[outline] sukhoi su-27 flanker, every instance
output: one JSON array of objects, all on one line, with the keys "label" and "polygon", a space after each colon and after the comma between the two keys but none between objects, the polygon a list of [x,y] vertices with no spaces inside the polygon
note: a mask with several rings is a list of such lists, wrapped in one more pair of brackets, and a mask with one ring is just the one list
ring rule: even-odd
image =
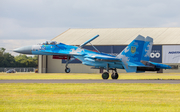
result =
[{"label": "sukhoi su-27 flanker", "polygon": [[23,54],[44,55],[58,55],[67,56],[67,60],[65,68],[65,72],[68,73],[70,72],[70,68],[68,68],[68,63],[75,59],[81,60],[82,64],[89,66],[93,66],[93,68],[98,69],[102,68],[106,70],[102,75],[103,80],[104,79],[108,79],[109,77],[109,70],[112,70],[112,76],[111,74],[112,79],[117,79],[118,77],[117,69],[125,69],[127,73],[128,72],[136,72],[136,73],[148,71],[158,71],[161,69],[170,69],[172,68],[168,65],[162,64],[149,61],[150,57],[150,55],[153,43],[153,38],[147,36],[146,38],[140,35],[139,35],[121,52],[116,56],[99,52],[96,48],[92,45],[98,52],[93,51],[85,49],[83,49],[83,45],[84,46],[92,41],[100,35],[96,35],[96,36],[87,41],[79,46],[73,46],[55,42],[56,41],[48,42],[39,45],[35,45],[22,47],[14,50],[14,52],[22,53]]}]

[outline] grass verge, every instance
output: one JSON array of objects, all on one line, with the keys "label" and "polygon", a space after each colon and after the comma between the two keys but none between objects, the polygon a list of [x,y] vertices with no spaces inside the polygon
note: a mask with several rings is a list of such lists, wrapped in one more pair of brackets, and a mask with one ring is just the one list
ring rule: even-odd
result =
[{"label": "grass verge", "polygon": [[103,83],[99,84],[43,84],[25,84],[22,83],[18,84],[0,84],[0,112],[26,112],[24,111],[32,112],[30,111],[37,112],[47,112],[51,111],[56,112],[87,112],[85,111],[92,112],[98,111],[101,112],[109,112],[116,111],[116,112],[123,111],[121,112],[134,111],[140,112],[144,111],[151,112],[155,111],[162,112],[180,112],[180,84],[107,84]]}]

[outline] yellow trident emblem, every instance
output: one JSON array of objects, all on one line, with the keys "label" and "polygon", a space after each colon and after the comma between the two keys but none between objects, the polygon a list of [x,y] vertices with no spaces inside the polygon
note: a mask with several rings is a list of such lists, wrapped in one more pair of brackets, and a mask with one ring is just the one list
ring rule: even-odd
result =
[{"label": "yellow trident emblem", "polygon": [[133,55],[136,51],[136,47],[135,46],[131,46],[131,52]]}]

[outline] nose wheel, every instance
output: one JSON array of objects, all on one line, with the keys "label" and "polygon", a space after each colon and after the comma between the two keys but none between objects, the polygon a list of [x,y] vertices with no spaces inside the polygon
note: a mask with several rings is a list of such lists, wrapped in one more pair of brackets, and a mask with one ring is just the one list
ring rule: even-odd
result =
[{"label": "nose wheel", "polygon": [[67,73],[71,72],[70,71],[70,68],[66,68],[65,71]]},{"label": "nose wheel", "polygon": [[73,59],[69,56],[67,56],[67,59],[65,67],[65,71],[66,73],[70,73],[70,68],[68,68],[69,61],[70,62],[74,60],[76,59],[74,57]]}]

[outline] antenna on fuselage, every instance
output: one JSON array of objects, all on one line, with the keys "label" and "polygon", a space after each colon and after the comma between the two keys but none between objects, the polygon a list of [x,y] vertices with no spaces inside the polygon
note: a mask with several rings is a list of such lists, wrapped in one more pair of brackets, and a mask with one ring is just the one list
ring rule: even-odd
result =
[{"label": "antenna on fuselage", "polygon": [[100,36],[98,35],[95,36],[82,44],[79,46],[81,48],[85,46],[86,44],[90,43],[94,49],[100,53],[98,49],[96,47],[95,49],[95,45],[94,47],[90,42],[97,38],[98,37]]}]

